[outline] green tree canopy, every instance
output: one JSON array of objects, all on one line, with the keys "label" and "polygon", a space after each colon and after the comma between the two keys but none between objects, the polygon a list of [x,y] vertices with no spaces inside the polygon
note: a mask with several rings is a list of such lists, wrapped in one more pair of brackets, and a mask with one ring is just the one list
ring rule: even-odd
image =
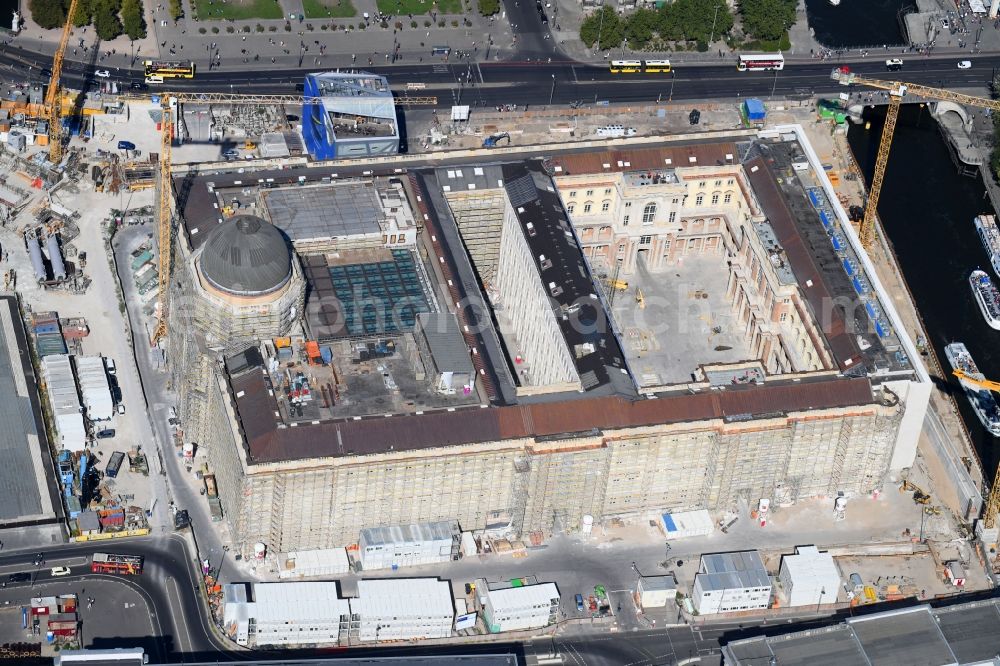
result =
[{"label": "green tree canopy", "polygon": [[743,29],[750,35],[760,40],[773,41],[780,40],[786,30],[792,26],[796,19],[796,0],[740,0],[740,7]]},{"label": "green tree canopy", "polygon": [[110,40],[122,34],[123,29],[118,14],[120,6],[117,0],[94,0],[94,25],[96,33],[101,40]]},{"label": "green tree canopy", "polygon": [[497,14],[500,9],[500,4],[499,0],[478,0],[478,7],[479,13],[483,16],[491,16]]},{"label": "green tree canopy", "polygon": [[42,29],[47,29],[64,26],[66,17],[66,10],[61,0],[29,0],[29,9],[33,19]]},{"label": "green tree canopy", "polygon": [[625,19],[625,23],[624,34],[627,39],[630,46],[634,48],[642,48],[647,45],[652,38],[658,27],[658,14],[655,10],[642,8],[636,11]]},{"label": "green tree canopy", "polygon": [[676,0],[663,6],[659,11],[659,22],[658,31],[663,38],[668,40],[699,41],[708,42],[712,39],[716,39],[732,30],[734,20],[725,0]]},{"label": "green tree canopy", "polygon": [[121,11],[121,18],[124,31],[128,36],[130,40],[135,41],[146,37],[146,27],[141,0],[123,0]]},{"label": "green tree canopy", "polygon": [[616,11],[610,7],[604,5],[600,10],[589,15],[581,25],[580,36],[585,45],[592,47],[599,41],[598,48],[603,50],[619,46],[623,42],[625,26]]}]

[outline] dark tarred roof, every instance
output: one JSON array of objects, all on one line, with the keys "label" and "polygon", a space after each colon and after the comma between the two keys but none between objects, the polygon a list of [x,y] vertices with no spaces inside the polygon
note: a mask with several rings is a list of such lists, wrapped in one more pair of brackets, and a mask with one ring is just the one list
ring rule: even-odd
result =
[{"label": "dark tarred roof", "polygon": [[334,421],[290,427],[282,424],[276,415],[276,402],[268,393],[262,370],[253,370],[231,379],[231,386],[252,463],[335,456],[366,455],[528,437],[545,437],[569,433],[599,431],[721,418],[758,418],[773,414],[873,404],[871,385],[867,378],[833,378],[791,383],[741,386],[715,391],[632,400],[616,397],[583,398],[509,407],[465,408],[456,410]]},{"label": "dark tarred roof", "polygon": [[842,370],[855,367],[861,359],[860,351],[854,339],[847,333],[844,308],[833,300],[822,275],[800,233],[782,194],[775,181],[775,176],[765,159],[758,157],[744,164],[745,171],[754,192],[780,243],[784,250],[799,287],[811,309],[814,320],[825,336],[835,359]]}]

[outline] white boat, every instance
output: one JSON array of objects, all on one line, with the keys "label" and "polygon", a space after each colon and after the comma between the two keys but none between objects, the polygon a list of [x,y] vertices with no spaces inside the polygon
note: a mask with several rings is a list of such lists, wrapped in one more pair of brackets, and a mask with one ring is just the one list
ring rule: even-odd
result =
[{"label": "white boat", "polygon": [[996,274],[1000,277],[1000,231],[997,226],[996,220],[993,215],[980,215],[975,218],[975,225],[978,233]]},{"label": "white boat", "polygon": [[841,0],[828,0],[831,5],[834,6],[838,6],[841,2]]},{"label": "white boat", "polygon": [[[968,401],[984,426],[992,435],[1000,437],[1000,409],[991,391],[960,380]],[[971,378],[980,380],[984,379],[964,343],[953,343],[945,346],[945,354],[953,370],[960,369]]]},{"label": "white boat", "polygon": [[977,269],[969,275],[969,284],[986,322],[993,329],[1000,330],[1000,294],[989,276],[983,270]]}]

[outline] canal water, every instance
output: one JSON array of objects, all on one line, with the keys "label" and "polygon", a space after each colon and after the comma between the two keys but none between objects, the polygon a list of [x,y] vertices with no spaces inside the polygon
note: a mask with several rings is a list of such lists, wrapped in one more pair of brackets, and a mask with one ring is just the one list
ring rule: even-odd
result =
[{"label": "canal water", "polygon": [[[987,378],[1000,381],[1000,333],[986,324],[967,282],[971,270],[981,268],[997,280],[973,223],[975,215],[994,212],[981,179],[959,175],[929,109],[913,104],[901,107],[879,205],[879,214],[904,276],[924,322],[929,340],[945,373],[951,372],[942,348],[951,342],[964,342]],[[993,438],[980,423],[954,378],[949,378],[947,386],[955,395],[957,404],[989,479],[997,468],[1000,440]],[[848,137],[853,154],[870,182],[886,106],[866,110],[866,119],[872,120],[872,129],[866,131],[863,125],[852,125]],[[927,365],[934,374],[934,365]]]},{"label": "canal water", "polygon": [[900,28],[897,16],[903,6],[914,4],[914,0],[842,0],[838,6],[832,6],[828,0],[806,0],[806,6],[809,26],[814,32],[815,39],[828,48],[870,47],[874,46],[903,44],[905,40]]}]

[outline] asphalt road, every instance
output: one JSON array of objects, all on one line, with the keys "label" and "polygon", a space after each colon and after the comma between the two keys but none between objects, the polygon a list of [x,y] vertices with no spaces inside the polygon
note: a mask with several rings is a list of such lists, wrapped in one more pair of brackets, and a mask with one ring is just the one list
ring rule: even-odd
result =
[{"label": "asphalt road", "polygon": [[[150,622],[154,630],[153,635],[140,638],[117,636],[112,627],[106,629],[96,619],[92,627],[87,621],[86,602],[83,606],[85,644],[106,647],[142,646],[159,662],[182,657],[193,662],[195,655],[208,656],[213,659],[225,659],[224,646],[217,641],[206,622],[199,599],[198,582],[183,539],[175,535],[127,540],[123,542],[103,542],[70,544],[43,551],[46,559],[43,566],[33,565],[35,551],[0,555],[0,575],[5,582],[11,573],[27,572],[32,574],[33,580],[20,583],[8,582],[2,591],[5,595],[30,597],[34,589],[47,583],[88,584],[92,581],[117,584],[136,592],[150,611]],[[137,576],[117,576],[90,573],[91,553],[107,551],[141,555],[145,558],[143,573]],[[87,596],[95,596],[95,612],[113,600],[105,599],[92,584]],[[50,567],[67,566],[73,571],[69,576],[51,577]]]},{"label": "asphalt road", "polygon": [[[403,90],[408,82],[424,84],[426,89],[411,94],[437,95],[439,106],[446,107],[456,103],[486,106],[501,104],[548,104],[550,96],[553,104],[609,102],[614,103],[691,100],[823,94],[834,94],[844,89],[829,78],[835,61],[788,61],[781,72],[738,72],[733,61],[704,65],[681,65],[668,75],[612,75],[606,67],[574,62],[537,61],[430,63],[371,67],[366,70],[386,75],[396,90]],[[1000,53],[960,57],[974,62],[971,70],[957,69],[958,56],[906,56],[904,70],[894,74],[899,79],[927,85],[954,88],[983,87],[991,80],[994,67],[1000,67]],[[192,81],[173,81],[166,87],[177,91],[294,93],[295,87],[311,69],[283,69],[271,71],[200,71]],[[40,83],[47,79],[48,57],[9,46],[0,51],[0,76]],[[79,62],[66,62],[63,80],[69,87],[93,87],[99,80],[88,73],[93,69]],[[854,71],[876,77],[889,78],[884,66],[884,58],[878,55],[846,62]],[[539,48],[542,33],[526,32],[522,38],[528,51]],[[140,70],[123,71],[117,80],[125,84],[142,80]]]}]

